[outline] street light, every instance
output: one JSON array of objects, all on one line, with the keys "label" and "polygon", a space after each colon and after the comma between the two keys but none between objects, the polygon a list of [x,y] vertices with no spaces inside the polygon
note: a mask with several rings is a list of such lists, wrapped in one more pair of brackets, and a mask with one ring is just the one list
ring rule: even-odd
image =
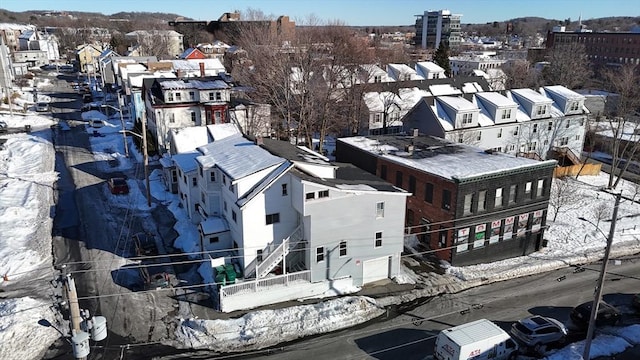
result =
[{"label": "street light", "polygon": [[[122,110],[111,105],[105,104],[103,104],[100,106],[109,108],[119,112],[121,123],[122,129],[126,130],[122,112]],[[125,132],[123,131],[123,138],[125,153],[125,155],[128,159],[129,155],[127,140]]]},{"label": "street light", "polygon": [[[615,230],[618,210],[621,197],[621,192],[616,194],[616,198],[612,216],[612,221],[607,239],[607,244],[606,246],[599,278],[594,299],[592,306],[589,322],[583,357],[583,359],[588,360],[590,359],[590,349],[596,321],[598,310],[602,295],[604,279],[606,274],[608,261]],[[596,224],[582,217],[577,218],[593,225],[603,236],[605,235]]]},{"label": "street light", "polygon": [[143,126],[143,135],[124,129],[120,131],[124,134],[127,133],[142,139],[143,145],[144,168],[146,185],[146,194],[148,207],[151,207],[151,203],[150,184],[148,166],[148,156],[146,136],[146,128],[147,127]]}]

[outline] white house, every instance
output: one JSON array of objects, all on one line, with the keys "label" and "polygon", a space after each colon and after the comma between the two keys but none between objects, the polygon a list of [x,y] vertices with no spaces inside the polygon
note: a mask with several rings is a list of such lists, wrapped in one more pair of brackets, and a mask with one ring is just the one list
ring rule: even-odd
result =
[{"label": "white house", "polygon": [[425,79],[433,79],[446,78],[445,71],[443,68],[433,62],[428,61],[424,62],[417,62],[415,65],[415,69],[418,75],[419,75]]},{"label": "white house", "polygon": [[[197,208],[201,220],[199,227],[203,257],[211,260],[210,264],[201,266],[199,271],[207,284],[216,284],[211,288],[221,310],[226,312],[317,295],[325,292],[333,286],[358,286],[384,278],[392,278],[399,273],[401,252],[403,248],[404,222],[407,193],[376,177],[349,164],[332,164],[323,156],[308,149],[277,140],[257,138],[254,142],[240,135],[233,135],[198,148],[197,165],[197,179],[189,185],[197,183],[199,194],[188,201],[190,207]],[[234,269],[232,278],[216,267],[224,264]],[[191,191],[184,196],[193,196]],[[348,216],[343,212],[349,208]]]},{"label": "white house", "polygon": [[448,140],[502,152],[539,159],[547,159],[552,151],[561,152],[571,158],[573,162],[579,161],[584,139],[587,111],[584,105],[584,97],[560,85],[541,88],[539,92],[529,89],[512,89],[504,95],[497,92],[482,92],[472,95],[470,100],[459,96],[437,96],[422,99],[403,119],[404,130],[408,132],[417,129],[420,133],[437,136]]}]

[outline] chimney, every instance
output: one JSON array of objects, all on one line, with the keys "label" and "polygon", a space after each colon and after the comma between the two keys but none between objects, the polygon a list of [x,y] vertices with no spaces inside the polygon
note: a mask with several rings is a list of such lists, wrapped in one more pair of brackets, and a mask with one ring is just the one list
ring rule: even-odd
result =
[{"label": "chimney", "polygon": [[182,69],[177,69],[177,76],[178,78],[182,78],[183,77],[183,73]]},{"label": "chimney", "polygon": [[259,135],[255,137],[255,144],[259,146],[260,146],[264,145],[263,138]]},{"label": "chimney", "polygon": [[199,65],[200,71],[200,75],[201,77],[205,77],[205,66],[204,62],[200,62]]},{"label": "chimney", "polygon": [[405,147],[405,151],[410,155],[412,155],[414,150],[414,145],[406,145]]},{"label": "chimney", "polygon": [[412,130],[412,136],[414,137],[418,137],[419,133],[419,129],[415,128],[413,129]]}]

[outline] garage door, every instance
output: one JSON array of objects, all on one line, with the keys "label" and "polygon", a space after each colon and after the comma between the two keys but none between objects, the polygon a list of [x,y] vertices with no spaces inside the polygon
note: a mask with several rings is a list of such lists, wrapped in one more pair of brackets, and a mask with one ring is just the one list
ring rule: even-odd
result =
[{"label": "garage door", "polygon": [[363,264],[363,284],[368,283],[387,278],[389,277],[390,259],[389,257],[384,257],[380,258],[366,261]]}]

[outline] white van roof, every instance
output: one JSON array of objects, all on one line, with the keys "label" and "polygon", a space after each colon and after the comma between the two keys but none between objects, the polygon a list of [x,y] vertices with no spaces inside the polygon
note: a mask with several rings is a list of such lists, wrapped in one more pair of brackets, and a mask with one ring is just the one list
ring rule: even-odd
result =
[{"label": "white van roof", "polygon": [[460,325],[443,331],[449,338],[460,346],[462,346],[474,343],[478,341],[496,337],[508,337],[508,334],[498,326],[489,320],[481,319],[476,321]]}]

